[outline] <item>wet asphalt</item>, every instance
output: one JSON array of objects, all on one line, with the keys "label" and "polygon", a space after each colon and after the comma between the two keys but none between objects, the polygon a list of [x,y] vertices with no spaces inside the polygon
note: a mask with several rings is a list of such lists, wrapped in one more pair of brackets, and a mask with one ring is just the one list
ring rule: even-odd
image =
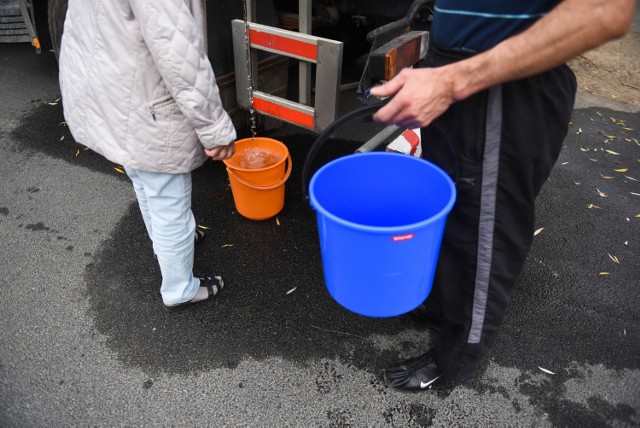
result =
[{"label": "wet asphalt", "polygon": [[[179,315],[164,313],[158,290],[160,275],[127,177],[113,169],[117,166],[77,144],[63,123],[55,61],[50,55],[36,56],[28,45],[0,45],[0,323],[0,426],[74,426],[78,425],[275,426],[634,426],[640,424],[640,262],[640,121],[639,108],[591,98],[577,106],[561,157],[538,200],[538,233],[497,343],[475,379],[463,385],[442,384],[423,394],[404,394],[385,388],[380,372],[389,365],[424,352],[435,337],[425,326],[404,318],[376,319],[352,314],[333,301],[324,286],[315,215],[302,195],[301,169],[315,136],[288,125],[268,135],[287,144],[295,167],[286,187],[285,206],[277,218],[258,222],[245,219],[236,212],[223,163],[208,162],[193,173],[193,210],[198,224],[208,228],[208,236],[196,249],[195,272],[223,275],[226,285],[219,297]],[[374,124],[358,122],[341,130],[321,149],[313,168],[354,151],[372,131]]]}]

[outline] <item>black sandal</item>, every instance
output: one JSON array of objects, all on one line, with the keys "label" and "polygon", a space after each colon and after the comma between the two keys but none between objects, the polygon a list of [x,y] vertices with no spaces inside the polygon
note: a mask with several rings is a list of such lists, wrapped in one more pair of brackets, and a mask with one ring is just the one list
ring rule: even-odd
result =
[{"label": "black sandal", "polygon": [[224,282],[220,276],[216,276],[212,277],[208,277],[200,278],[200,288],[205,287],[207,290],[207,296],[205,299],[196,301],[189,301],[173,305],[164,305],[165,310],[169,312],[179,312],[185,309],[190,305],[207,301],[214,297],[224,286]]}]

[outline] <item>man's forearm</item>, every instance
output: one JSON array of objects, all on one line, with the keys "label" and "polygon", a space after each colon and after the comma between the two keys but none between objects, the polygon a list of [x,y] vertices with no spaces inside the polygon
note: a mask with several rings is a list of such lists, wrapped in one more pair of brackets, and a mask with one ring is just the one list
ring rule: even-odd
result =
[{"label": "man's forearm", "polygon": [[557,66],[608,41],[621,37],[628,32],[632,21],[637,0],[565,0],[548,14],[522,33],[504,41],[488,51],[451,66],[451,72],[460,78],[453,78],[454,85],[454,99],[458,100],[463,99],[479,91],[500,83],[530,76]]}]

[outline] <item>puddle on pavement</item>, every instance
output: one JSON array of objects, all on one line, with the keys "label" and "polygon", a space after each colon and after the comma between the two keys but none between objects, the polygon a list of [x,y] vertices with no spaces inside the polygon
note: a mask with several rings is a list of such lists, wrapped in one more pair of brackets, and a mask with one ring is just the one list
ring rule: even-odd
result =
[{"label": "puddle on pavement", "polygon": [[[51,100],[32,100],[31,103],[34,107],[33,111],[23,118],[20,125],[12,131],[12,138],[20,143],[11,149],[16,152],[39,153],[79,166],[95,171],[113,175],[113,168],[117,165],[108,161],[103,157],[75,141],[69,130],[64,118],[62,105],[59,99],[55,98]],[[124,181],[129,179],[123,174],[114,174]]]},{"label": "puddle on pavement", "polygon": [[[320,358],[342,358],[350,364],[378,373],[406,349],[377,350],[375,342],[365,339],[371,334],[392,336],[406,328],[417,328],[414,324],[396,319],[378,320],[361,317],[345,311],[331,299],[324,286],[314,213],[301,196],[300,174],[306,154],[315,137],[310,135],[294,135],[279,139],[288,145],[294,164],[292,178],[287,182],[285,208],[278,216],[279,227],[275,219],[258,222],[247,220],[236,213],[223,162],[207,163],[193,173],[193,209],[198,223],[211,228],[206,239],[196,249],[195,273],[223,275],[226,287],[214,301],[195,306],[182,314],[168,314],[163,309],[159,292],[160,274],[137,205],[132,205],[86,268],[87,296],[90,300],[96,329],[107,337],[107,344],[125,364],[142,367],[148,373],[183,373],[219,367],[235,367],[246,358],[259,359],[278,357],[301,363]],[[114,164],[75,142],[64,122],[62,104],[53,100],[32,100],[34,108],[11,134],[18,143],[13,149],[17,152],[41,153],[88,169],[113,175]],[[316,168],[337,157],[351,153],[360,145],[354,141],[331,140],[318,155]],[[425,330],[425,342],[429,341],[429,333]],[[115,174],[122,179],[128,180],[125,175]]]},{"label": "puddle on pavement", "polygon": [[[334,302],[325,290],[317,234],[315,214],[301,195],[300,175],[306,151],[313,141],[311,136],[295,136],[281,140],[289,145],[296,174],[287,184],[284,210],[274,219],[263,221],[247,220],[236,213],[223,163],[208,163],[193,173],[193,208],[197,223],[211,228],[205,240],[196,247],[195,273],[218,274],[223,276],[226,286],[213,301],[197,305],[178,315],[164,312],[159,292],[160,274],[136,204],[132,205],[87,269],[85,277],[97,329],[106,336],[108,345],[117,352],[122,361],[150,372],[188,372],[219,367],[233,368],[246,358],[259,359],[278,357],[301,363],[322,358],[340,358],[357,367],[378,373],[406,349],[379,350],[367,337],[372,334],[394,336],[406,328],[417,328],[411,321],[396,319],[371,319],[349,313]],[[352,142],[339,141],[318,160],[320,166],[332,156],[340,156],[356,148]],[[425,345],[430,339],[429,333],[424,329]]]}]

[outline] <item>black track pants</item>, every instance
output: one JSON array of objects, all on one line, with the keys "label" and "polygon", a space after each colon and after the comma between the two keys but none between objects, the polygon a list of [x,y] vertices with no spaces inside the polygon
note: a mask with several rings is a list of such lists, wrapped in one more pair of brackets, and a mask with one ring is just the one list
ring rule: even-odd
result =
[{"label": "black track pants", "polygon": [[[522,270],[533,239],[535,216],[535,198],[548,177],[559,154],[568,129],[576,88],[575,76],[567,66],[562,66],[536,76],[495,87],[454,104],[438,119],[422,131],[423,156],[442,167],[455,181],[458,194],[456,204],[448,217],[433,288],[425,305],[432,316],[445,318],[445,324],[435,346],[437,361],[445,377],[459,382],[471,378],[494,342],[504,317],[513,288]],[[448,54],[432,51],[427,65],[437,66],[458,60]]]}]

